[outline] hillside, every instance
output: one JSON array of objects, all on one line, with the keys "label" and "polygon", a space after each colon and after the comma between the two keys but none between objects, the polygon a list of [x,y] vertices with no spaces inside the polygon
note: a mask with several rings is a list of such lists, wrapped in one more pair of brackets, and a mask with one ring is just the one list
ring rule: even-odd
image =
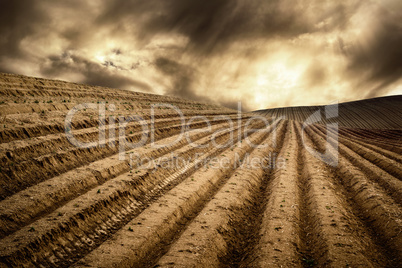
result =
[{"label": "hillside", "polygon": [[[328,123],[335,121],[339,123],[339,126],[351,128],[374,129],[402,129],[402,95],[397,95],[350,102],[344,103],[340,103],[338,107],[338,117],[334,117],[334,119],[329,119],[325,118],[325,106],[310,106],[292,107],[276,108],[256,111],[256,113],[271,117],[278,117],[282,116],[289,120],[296,120],[300,122],[304,122],[312,115],[311,119],[315,122]],[[321,114],[313,114],[320,109]],[[329,106],[330,111],[336,106]]]},{"label": "hillside", "polygon": [[314,108],[281,109],[295,120],[275,119],[271,111],[264,112],[269,126],[250,113],[239,114],[235,111],[221,107],[173,97],[154,95],[9,74],[0,74],[0,267],[313,267],[398,267],[402,261],[402,128],[396,109],[401,97],[397,97],[342,104],[341,124],[350,128],[339,127],[339,132],[322,124],[313,124],[303,130],[302,122]]}]

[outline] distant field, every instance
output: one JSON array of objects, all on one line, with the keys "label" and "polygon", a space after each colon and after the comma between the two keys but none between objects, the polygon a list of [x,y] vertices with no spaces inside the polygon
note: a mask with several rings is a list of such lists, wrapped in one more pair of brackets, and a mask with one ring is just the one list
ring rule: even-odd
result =
[{"label": "distant field", "polygon": [[[277,108],[257,111],[258,114],[262,114],[266,116],[273,117],[282,116],[289,120],[295,120],[303,122],[312,115],[311,119],[323,123],[338,122],[339,126],[351,128],[374,129],[402,129],[402,95],[398,95],[396,96],[383,97],[344,103],[340,103],[338,107],[338,116],[333,119],[325,117],[326,111],[326,106],[311,106],[291,107]],[[334,112],[335,106],[328,105],[329,114]],[[313,114],[320,109],[321,113]]]},{"label": "distant field", "polygon": [[[269,127],[261,120],[249,120],[257,113],[242,113],[218,106],[176,98],[0,73],[0,267],[277,267],[398,267],[402,261],[402,141],[401,96],[340,104],[338,120],[318,122],[318,113],[312,120],[317,122],[303,129],[303,122],[319,108],[325,113],[324,107],[279,108],[257,112],[269,122]],[[90,148],[78,148],[67,139],[66,131],[82,143],[97,142],[104,135],[102,142]],[[66,129],[66,115],[76,106],[84,103],[90,104],[77,112]],[[328,122],[339,122],[339,136],[335,129],[325,127]],[[130,148],[128,142],[135,143],[144,138],[146,142],[137,148]],[[326,162],[313,156],[311,150],[324,153]],[[264,163],[252,165],[254,159],[263,159]],[[337,166],[331,163],[339,152]],[[133,114],[139,117],[127,120]],[[125,119],[124,128],[118,128]],[[144,124],[150,132],[144,132]]]}]

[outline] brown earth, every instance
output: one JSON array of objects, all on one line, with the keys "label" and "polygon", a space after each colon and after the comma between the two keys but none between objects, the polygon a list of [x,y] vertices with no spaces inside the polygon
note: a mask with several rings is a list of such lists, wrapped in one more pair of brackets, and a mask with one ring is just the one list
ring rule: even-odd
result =
[{"label": "brown earth", "polygon": [[[303,123],[314,110],[290,108],[281,114],[263,111],[269,127],[261,119],[249,120],[256,114],[242,113],[213,105],[169,97],[0,73],[0,160],[0,267],[278,267],[401,267],[402,259],[402,147],[401,100],[400,96],[343,104],[339,108],[339,131],[323,124],[313,124],[303,129]],[[132,121],[120,130],[117,117],[141,116],[152,130],[151,104],[167,103],[179,108],[184,117],[165,105],[154,110],[154,145],[150,141],[137,148],[130,148],[121,140],[115,139],[122,130],[129,142],[139,141],[145,133],[140,122]],[[80,141],[95,142],[105,126],[105,143],[89,148],[79,148],[70,143],[65,134],[65,117],[75,105],[87,103],[108,108],[104,117],[91,107],[78,112],[67,129]],[[310,153],[313,149],[325,154],[321,159]],[[125,161],[119,159],[119,147],[124,148]],[[274,118],[283,114],[289,115],[290,120]],[[183,118],[188,128],[182,129]],[[134,155],[138,161],[130,162]]]},{"label": "brown earth", "polygon": [[305,122],[308,118],[316,123],[324,123],[326,124],[336,122],[342,127],[366,129],[378,129],[382,130],[389,129],[401,129],[402,123],[402,95],[398,95],[394,96],[382,97],[358,101],[342,103],[338,105],[318,106],[308,106],[292,107],[276,108],[256,111],[256,113],[271,117],[282,117],[288,120],[295,120],[301,122]]}]

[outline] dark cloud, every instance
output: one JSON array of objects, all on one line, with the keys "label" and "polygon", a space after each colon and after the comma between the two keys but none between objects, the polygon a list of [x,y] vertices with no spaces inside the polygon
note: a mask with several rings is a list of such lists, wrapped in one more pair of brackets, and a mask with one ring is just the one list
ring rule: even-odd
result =
[{"label": "dark cloud", "polygon": [[[159,57],[154,62],[157,69],[172,79],[172,87],[165,93],[168,95],[172,95],[180,97],[203,102],[207,102],[211,103],[217,101],[204,96],[195,93],[194,84],[196,83],[197,71],[192,67],[187,65],[181,64],[173,60],[163,57]],[[229,108],[237,110],[238,108],[238,102],[242,100],[234,100],[229,96],[223,99],[219,99],[218,103],[223,106]],[[246,103],[242,103],[241,106],[242,111],[251,111],[252,109]]]},{"label": "dark cloud", "polygon": [[313,87],[322,86],[325,84],[327,77],[327,72],[326,68],[321,62],[316,59],[311,62],[309,66],[306,70],[304,74],[304,76],[306,83],[308,87]]},{"label": "dark cloud", "polygon": [[353,75],[360,74],[362,78],[365,77],[361,84],[361,86],[366,93],[365,98],[371,98],[386,93],[387,87],[402,78],[402,25],[400,19],[402,15],[402,10],[397,10],[397,13],[381,8],[372,14],[372,20],[376,22],[374,25],[370,25],[371,29],[370,33],[362,40],[353,44],[345,51],[344,46],[342,49],[350,61],[349,70]]},{"label": "dark cloud", "polygon": [[141,34],[144,36],[156,34],[162,32],[177,32],[189,38],[189,47],[206,54],[222,50],[237,40],[260,38],[268,39],[278,36],[284,37],[295,36],[305,33],[316,31],[315,24],[320,21],[333,17],[332,24],[326,27],[338,27],[338,24],[343,24],[347,16],[346,8],[341,5],[337,6],[334,12],[329,12],[316,18],[306,18],[310,7],[308,4],[301,5],[289,0],[261,0],[257,1],[235,0],[216,0],[212,1],[198,0],[172,0],[168,1],[162,0],[119,0],[111,2],[102,15],[98,17],[98,24],[114,24],[124,30],[126,24],[141,22]]},{"label": "dark cloud", "polygon": [[167,94],[172,95],[178,96],[184,98],[195,100],[204,101],[206,102],[211,101],[209,98],[201,96],[195,93],[193,87],[195,82],[196,70],[190,66],[181,64],[173,60],[163,57],[159,57],[154,62],[157,69],[167,76],[171,77],[173,83],[172,87],[168,89]]},{"label": "dark cloud", "polygon": [[84,75],[84,81],[80,81],[85,84],[102,86],[114,88],[124,88],[135,87],[147,91],[152,91],[150,86],[140,81],[135,80],[111,71],[107,66],[115,66],[109,63],[105,66],[88,60],[82,57],[73,55],[69,53],[65,53],[60,56],[50,56],[47,63],[42,66],[41,73],[47,76],[56,77],[68,73],[78,73]]},{"label": "dark cloud", "polygon": [[36,1],[26,0],[2,0],[0,3],[0,55],[3,56],[14,57],[12,56],[18,57],[23,56],[20,45],[21,41],[26,37],[36,33],[42,28],[45,28],[50,19],[44,11],[37,5]]},{"label": "dark cloud", "polygon": [[[125,88],[135,87],[152,92],[151,86],[128,76],[129,74],[144,75],[149,83],[168,94],[201,101],[216,101],[228,107],[237,108],[237,99],[233,96],[242,96],[244,110],[254,109],[244,105],[261,102],[269,97],[257,98],[252,94],[263,94],[260,88],[253,92],[260,71],[270,77],[272,84],[276,78],[273,68],[283,54],[284,62],[295,55],[288,65],[291,71],[293,62],[303,65],[297,85],[288,91],[302,90],[304,92],[292,92],[281,99],[269,100],[272,105],[295,104],[291,96],[301,95],[313,98],[318,88],[329,88],[329,82],[356,86],[351,89],[343,88],[336,92],[355,93],[351,96],[372,97],[385,95],[402,74],[402,26],[400,22],[402,7],[397,0],[378,2],[359,0],[324,1],[318,0],[253,0],[142,0],[90,1],[68,0],[64,1],[2,0],[0,4],[0,71],[37,75],[49,78],[84,77],[80,82],[96,85]],[[331,40],[338,40],[338,55],[328,48],[324,40],[327,34]],[[351,18],[367,20],[354,29]],[[160,76],[171,79],[171,87],[166,89]],[[289,85],[288,76],[284,73],[277,81]],[[347,71],[339,58],[341,54],[348,63]],[[323,50],[315,55],[309,45]],[[363,35],[353,37],[352,32],[362,30]],[[212,93],[215,89],[221,91],[217,100]],[[368,6],[377,11],[369,13],[364,10]],[[269,82],[265,86],[272,91],[277,85],[270,87]],[[266,52],[272,48],[271,55],[280,55],[269,57]],[[59,51],[72,51],[61,56]],[[395,6],[389,8],[382,8],[390,3]],[[206,84],[205,93],[199,87]],[[256,70],[267,67],[266,71]],[[75,74],[68,77],[62,74]]]}]

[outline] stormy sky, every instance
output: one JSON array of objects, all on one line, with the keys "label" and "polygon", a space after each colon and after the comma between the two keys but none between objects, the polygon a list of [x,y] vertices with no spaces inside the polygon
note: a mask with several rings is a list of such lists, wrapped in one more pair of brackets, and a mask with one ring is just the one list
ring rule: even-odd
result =
[{"label": "stormy sky", "polygon": [[0,5],[0,71],[145,92],[179,96],[190,99],[216,103],[235,108],[240,100],[247,111],[273,107],[326,104],[389,95],[402,94],[402,1],[398,0],[162,0],[63,0],[1,0]]}]

